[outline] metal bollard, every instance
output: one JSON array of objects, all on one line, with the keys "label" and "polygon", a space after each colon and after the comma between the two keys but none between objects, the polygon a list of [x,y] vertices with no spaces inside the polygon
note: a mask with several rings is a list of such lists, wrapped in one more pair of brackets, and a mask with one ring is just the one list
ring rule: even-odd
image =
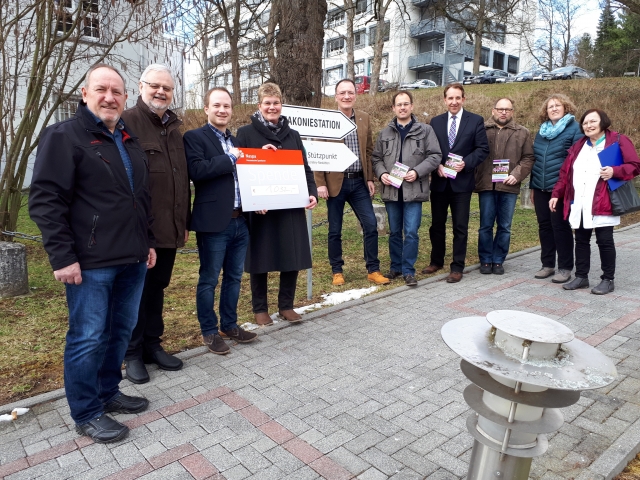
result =
[{"label": "metal bollard", "polygon": [[522,183],[520,191],[520,203],[522,208],[532,209],[534,206],[530,199],[530,187],[529,183]]},{"label": "metal bollard", "polygon": [[569,328],[551,319],[526,312],[506,310],[491,311],[486,317],[466,317],[453,320],[442,326],[441,335],[446,344],[462,358],[460,366],[463,373],[473,383],[464,389],[464,399],[475,412],[467,420],[467,427],[474,440],[467,480],[524,480],[528,478],[533,458],[542,455],[548,448],[546,434],[558,430],[565,421],[559,409],[576,403],[580,396],[580,391],[604,387],[613,381],[617,374],[614,364],[610,359],[593,347],[577,339]]}]

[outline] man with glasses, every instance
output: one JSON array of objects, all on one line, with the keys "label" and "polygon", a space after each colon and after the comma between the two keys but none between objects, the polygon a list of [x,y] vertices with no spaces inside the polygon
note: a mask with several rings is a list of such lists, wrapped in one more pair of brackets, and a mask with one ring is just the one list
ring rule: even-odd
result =
[{"label": "man with glasses", "polygon": [[180,129],[182,122],[169,108],[172,102],[175,85],[170,67],[153,63],[145,69],[140,78],[139,95],[136,106],[123,112],[122,117],[138,138],[148,158],[152,214],[155,220],[152,228],[156,239],[157,262],[155,267],[147,272],[136,325],[125,356],[126,377],[134,383],[141,384],[150,380],[144,363],[156,363],[160,369],[172,371],[182,369],[182,360],[165,352],[161,345],[161,337],[164,331],[163,313],[164,291],[170,282],[177,249],[184,246],[188,238],[188,226],[190,214],[190,188],[182,136]]},{"label": "man with glasses", "polygon": [[353,108],[356,101],[356,84],[350,79],[342,79],[335,86],[335,100],[339,110],[356,124],[357,130],[346,136],[345,141],[348,148],[356,155],[357,159],[345,172],[314,172],[319,197],[327,201],[329,227],[328,240],[328,254],[333,276],[332,284],[336,286],[344,285],[342,246],[342,228],[345,203],[349,203],[361,224],[363,231],[364,254],[369,281],[379,285],[389,283],[389,280],[380,273],[380,263],[378,257],[378,237],[377,224],[371,199],[375,192],[375,188],[371,160],[373,145],[369,114]]},{"label": "man with glasses", "polygon": [[[422,217],[422,203],[429,200],[429,174],[437,168],[442,158],[438,141],[431,126],[419,122],[413,114],[413,99],[410,92],[401,90],[392,97],[392,107],[395,117],[380,133],[372,156],[373,168],[376,176],[380,179],[383,185],[381,194],[389,218],[389,250],[391,261],[391,267],[387,278],[392,279],[402,276],[407,286],[417,286],[415,275],[415,263],[417,259],[419,242],[418,232]],[[400,181],[394,174],[394,169],[400,163],[407,172]]]},{"label": "man with glasses", "polygon": [[[502,275],[504,271],[503,263],[509,251],[512,220],[521,183],[530,173],[534,160],[533,147],[529,130],[513,121],[513,101],[508,98],[501,98],[496,103],[492,111],[492,117],[485,124],[490,150],[489,156],[476,168],[475,177],[476,182],[475,191],[479,194],[480,217],[480,225],[478,237],[478,252],[481,264],[480,273]],[[494,224],[498,224],[494,235]]]}]

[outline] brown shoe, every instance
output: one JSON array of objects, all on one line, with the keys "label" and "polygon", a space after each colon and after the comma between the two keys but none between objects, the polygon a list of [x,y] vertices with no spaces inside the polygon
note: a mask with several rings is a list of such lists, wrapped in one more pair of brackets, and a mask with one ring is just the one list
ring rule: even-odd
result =
[{"label": "brown shoe", "polygon": [[203,337],[203,339],[205,344],[211,352],[217,354],[222,355],[230,353],[230,348],[225,342],[219,334],[211,334]]},{"label": "brown shoe", "polygon": [[442,266],[438,266],[431,264],[425,268],[420,272],[423,274],[432,274],[441,269],[442,269]]},{"label": "brown shoe", "polygon": [[269,314],[266,312],[260,312],[262,313],[257,313],[254,315],[255,319],[255,323],[261,326],[265,326],[272,325],[273,321]]},{"label": "brown shoe", "polygon": [[450,272],[449,276],[446,278],[446,282],[449,283],[455,283],[459,282],[462,278],[464,273],[460,272]]},{"label": "brown shoe", "polygon": [[296,323],[302,321],[302,316],[297,313],[293,310],[280,310],[279,312],[279,316],[283,319],[291,323]]},{"label": "brown shoe", "polygon": [[337,286],[343,285],[345,284],[345,280],[343,274],[341,273],[335,273],[333,274],[332,285]]},{"label": "brown shoe", "polygon": [[367,279],[372,282],[378,285],[382,285],[390,283],[390,280],[386,277],[383,276],[380,271],[376,271],[378,272],[373,272],[369,274],[368,273]]},{"label": "brown shoe", "polygon": [[251,342],[257,338],[257,334],[252,332],[247,331],[240,327],[236,327],[232,329],[224,332],[227,337],[239,343],[247,343]]}]

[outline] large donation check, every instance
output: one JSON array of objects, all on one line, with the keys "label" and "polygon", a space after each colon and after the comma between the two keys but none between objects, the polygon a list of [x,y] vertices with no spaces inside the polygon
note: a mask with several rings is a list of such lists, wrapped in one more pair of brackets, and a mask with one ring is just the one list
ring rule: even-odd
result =
[{"label": "large donation check", "polygon": [[304,207],[310,203],[302,154],[301,150],[281,150],[240,148],[245,156],[238,159],[236,165],[243,211],[270,210]]}]

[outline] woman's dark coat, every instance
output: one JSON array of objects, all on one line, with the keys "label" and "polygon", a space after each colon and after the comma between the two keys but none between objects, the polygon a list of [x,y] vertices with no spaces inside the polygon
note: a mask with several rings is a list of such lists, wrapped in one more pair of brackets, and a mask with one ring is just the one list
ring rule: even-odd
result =
[{"label": "woman's dark coat", "polygon": [[[252,212],[246,213],[250,235],[250,242],[245,263],[245,271],[253,274],[274,271],[287,272],[311,268],[312,262],[305,211],[304,207],[291,209],[271,210],[263,215]],[[283,127],[276,135],[252,115],[250,125],[243,126],[237,131],[238,148],[262,148],[267,143],[286,150],[302,150],[309,195],[317,197],[317,190],[313,173],[309,167],[301,139],[297,131],[291,129],[285,116]]]}]

